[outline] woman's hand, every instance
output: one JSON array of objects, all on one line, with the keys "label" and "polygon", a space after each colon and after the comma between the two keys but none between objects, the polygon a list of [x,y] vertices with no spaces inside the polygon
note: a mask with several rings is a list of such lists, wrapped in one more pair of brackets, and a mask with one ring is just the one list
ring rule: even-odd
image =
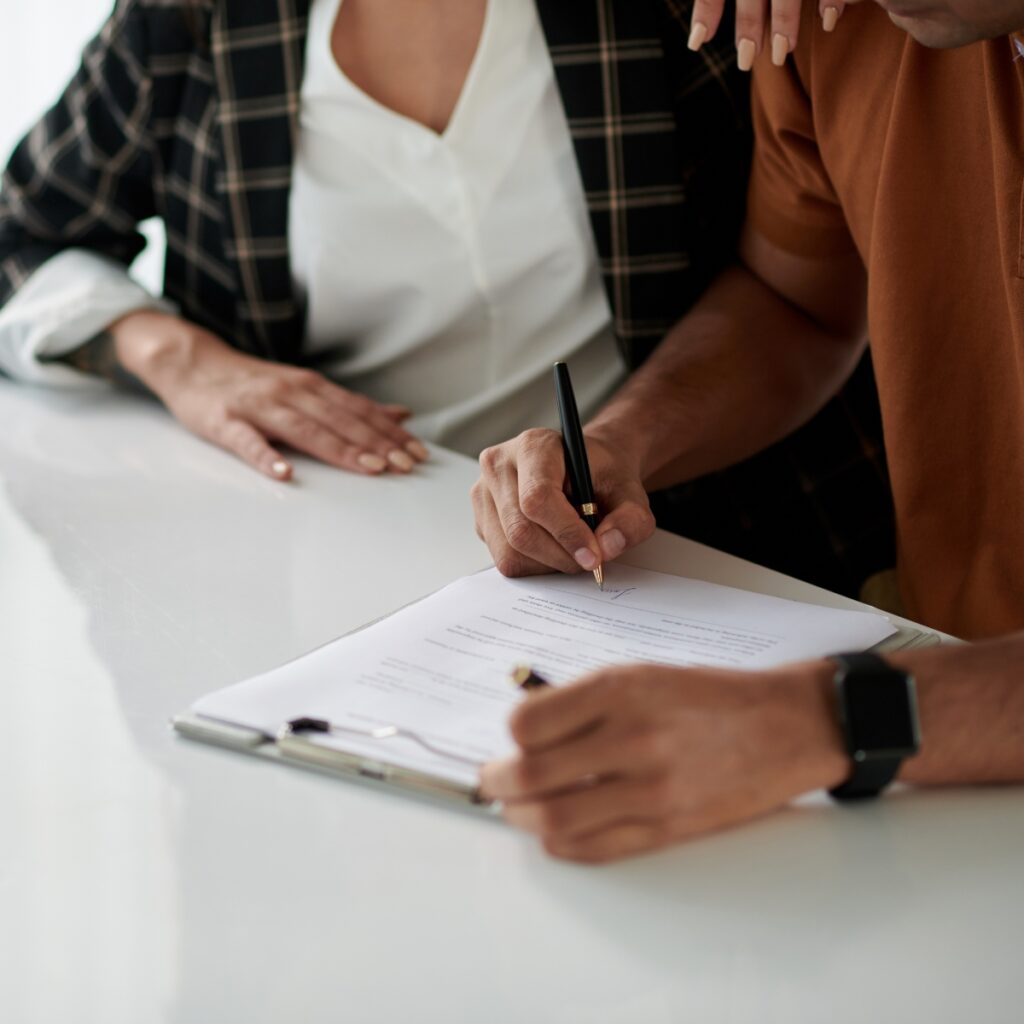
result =
[{"label": "woman's hand", "polygon": [[[773,63],[779,66],[783,65],[787,56],[797,45],[802,0],[736,0],[735,38],[737,50],[737,63],[740,70],[749,71],[766,40],[770,39],[770,45]],[[723,12],[726,0],[694,0],[688,46],[695,51],[716,34]],[[825,32],[832,32],[844,9],[843,0],[818,0],[818,9]]]},{"label": "woman's hand", "polygon": [[231,452],[256,469],[276,479],[289,479],[292,466],[272,444],[275,440],[341,469],[372,475],[388,471],[408,472],[429,455],[425,447],[399,425],[410,413],[400,406],[382,405],[336,385],[314,371],[271,362],[240,353],[209,332],[176,316],[142,310],[121,318],[108,329],[120,366],[143,382],[191,432]]}]

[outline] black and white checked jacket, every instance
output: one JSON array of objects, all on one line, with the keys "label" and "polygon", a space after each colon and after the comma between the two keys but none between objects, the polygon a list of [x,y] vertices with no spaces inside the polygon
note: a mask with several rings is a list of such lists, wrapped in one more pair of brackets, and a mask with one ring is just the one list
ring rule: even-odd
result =
[{"label": "black and white checked jacket", "polygon": [[[0,188],[0,306],[46,260],[66,247],[86,247],[128,264],[145,245],[137,223],[157,215],[166,226],[165,294],[180,305],[183,315],[249,352],[282,361],[303,362],[303,310],[293,293],[287,241],[288,198],[302,82],[308,0],[119,0],[109,21],[84,53],[82,65],[63,95],[15,150]],[[742,214],[749,142],[745,83],[737,75],[728,25],[696,55],[685,49],[692,0],[536,0],[576,151],[617,336],[628,364],[637,365],[729,259]],[[877,440],[847,408],[831,428],[845,437],[835,459],[808,476],[784,444],[774,472],[798,483],[800,511],[812,511],[826,537],[820,558],[843,558],[850,541],[831,527],[829,510],[814,507],[818,478],[848,464],[884,486],[884,465]],[[775,524],[767,551],[747,550],[740,541],[770,519],[755,506],[780,488],[744,484],[734,471],[714,478],[707,512],[712,542],[782,568],[798,568],[775,556],[781,537]],[[691,486],[685,506],[667,505],[689,535],[702,533],[695,511],[706,485]],[[801,574],[849,591],[839,579],[803,570]]]},{"label": "black and white checked jacket", "polygon": [[[128,263],[144,244],[135,224],[158,215],[167,228],[166,292],[190,319],[218,332],[240,348],[275,359],[301,361],[302,311],[293,293],[287,247],[287,210],[302,79],[308,0],[121,0],[65,93],[14,153],[0,192],[0,304],[47,258],[68,245],[87,247]],[[657,341],[692,301],[730,250],[740,211],[747,141],[746,99],[725,43],[692,56],[684,47],[689,4],[664,0],[538,0],[574,140],[618,335],[631,360]]]}]

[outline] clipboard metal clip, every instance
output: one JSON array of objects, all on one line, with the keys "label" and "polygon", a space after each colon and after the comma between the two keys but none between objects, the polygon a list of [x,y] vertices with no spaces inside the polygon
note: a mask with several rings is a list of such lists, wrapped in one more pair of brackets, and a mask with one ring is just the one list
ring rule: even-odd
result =
[{"label": "clipboard metal clip", "polygon": [[392,738],[403,738],[413,742],[432,755],[479,769],[483,762],[441,748],[414,731],[392,725],[386,725],[365,729],[353,726],[341,726],[332,724],[329,720],[309,717],[301,717],[286,722],[277,732],[277,742],[305,733],[318,733],[328,735],[346,735],[375,740],[384,740]]},{"label": "clipboard metal clip", "polygon": [[447,797],[453,797],[473,803],[486,805],[490,802],[481,797],[477,787],[439,779],[418,771],[375,760],[306,738],[310,734],[349,736],[378,740],[400,737],[416,743],[431,754],[479,769],[481,762],[440,749],[413,731],[390,725],[363,729],[356,727],[335,725],[328,720],[304,716],[285,722],[276,734],[276,747],[284,757],[309,764],[352,773],[365,777]]}]

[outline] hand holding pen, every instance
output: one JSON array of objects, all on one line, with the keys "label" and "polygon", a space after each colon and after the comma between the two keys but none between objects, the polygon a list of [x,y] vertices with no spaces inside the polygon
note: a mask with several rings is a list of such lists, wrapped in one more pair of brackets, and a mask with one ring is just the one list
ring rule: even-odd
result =
[{"label": "hand holding pen", "polygon": [[481,476],[471,491],[478,535],[485,541],[500,572],[507,576],[524,576],[558,571],[568,573],[594,570],[649,537],[655,526],[638,468],[630,463],[612,441],[584,432],[594,498],[600,517],[595,529],[588,525],[567,494],[568,472],[562,436],[555,430],[531,429],[504,443],[487,449],[480,456]]}]

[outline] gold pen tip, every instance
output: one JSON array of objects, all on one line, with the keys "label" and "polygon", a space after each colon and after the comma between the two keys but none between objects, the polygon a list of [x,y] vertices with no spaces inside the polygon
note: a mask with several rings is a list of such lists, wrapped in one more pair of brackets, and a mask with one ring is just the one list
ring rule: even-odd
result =
[{"label": "gold pen tip", "polygon": [[604,577],[603,566],[599,566],[593,570],[593,576],[599,587],[603,592]]},{"label": "gold pen tip", "polygon": [[520,689],[529,690],[546,687],[549,685],[547,680],[528,665],[516,665],[509,674],[510,681]]}]

